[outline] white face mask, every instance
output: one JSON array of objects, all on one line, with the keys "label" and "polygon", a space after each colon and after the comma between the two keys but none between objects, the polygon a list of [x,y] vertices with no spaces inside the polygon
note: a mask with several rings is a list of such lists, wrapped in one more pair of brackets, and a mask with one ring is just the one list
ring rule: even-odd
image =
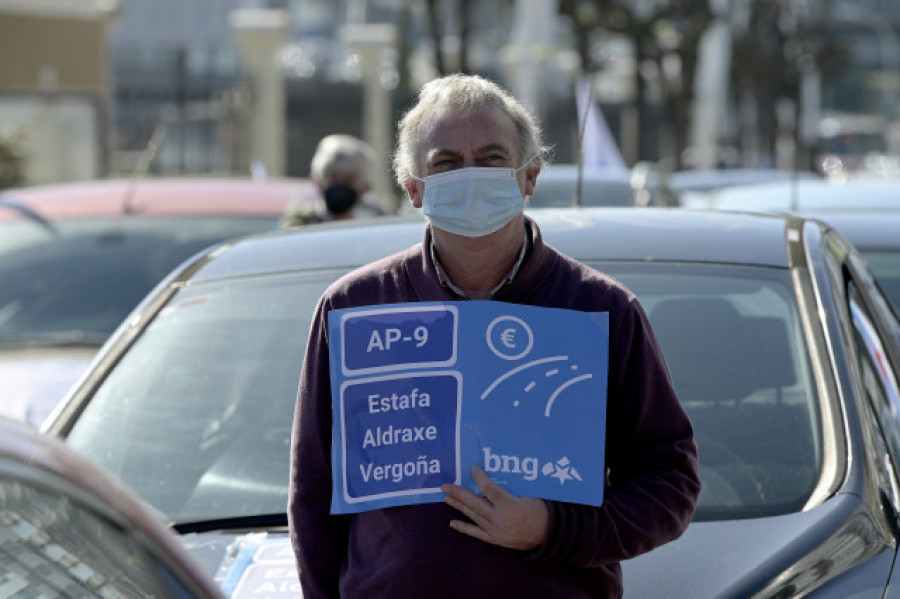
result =
[{"label": "white face mask", "polygon": [[494,167],[470,167],[448,171],[428,176],[424,179],[415,178],[425,183],[423,212],[433,226],[455,234],[472,237],[487,235],[498,230],[523,211],[525,202],[516,178],[517,172],[525,167],[527,163],[518,169]]}]

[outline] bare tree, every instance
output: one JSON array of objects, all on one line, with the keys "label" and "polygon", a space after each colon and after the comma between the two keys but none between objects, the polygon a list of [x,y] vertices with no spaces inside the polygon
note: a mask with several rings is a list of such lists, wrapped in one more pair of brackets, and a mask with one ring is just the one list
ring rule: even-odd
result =
[{"label": "bare tree", "polygon": [[0,189],[9,188],[25,184],[25,177],[26,155],[24,150],[23,137],[19,135],[14,136],[10,135],[6,135],[0,129]]},{"label": "bare tree", "polygon": [[[471,0],[425,0],[429,29],[432,37],[434,62],[435,68],[439,75],[446,75],[451,71],[469,73],[470,69],[468,57],[468,49],[470,33]],[[441,16],[444,9],[453,7],[454,4],[457,9],[457,20],[459,24],[458,38],[459,42],[456,55],[448,59],[445,55],[445,48],[444,39],[447,33],[441,25]]]},{"label": "bare tree", "polygon": [[[637,10],[635,3],[628,0],[560,0],[560,12],[570,18],[573,24],[577,49],[585,72],[593,73],[603,68],[603,64],[598,64],[591,50],[594,41],[605,33],[624,36],[632,42],[635,63],[633,108],[637,113],[638,160],[652,159],[661,144],[668,158],[678,167],[682,149],[686,147],[690,108],[693,101],[693,82],[700,39],[713,17],[708,0],[673,0],[658,4],[647,12]],[[652,127],[656,119],[651,113],[650,91],[644,67],[655,64],[654,71],[661,74],[670,73],[674,64],[678,72],[676,77],[658,77],[657,82],[663,100],[658,107],[660,131]]]},{"label": "bare tree", "polygon": [[664,44],[657,58],[661,73],[666,74],[667,59],[672,57],[678,70],[675,77],[661,76],[661,81],[663,88],[663,130],[669,132],[670,146],[663,145],[663,156],[670,156],[673,168],[683,168],[683,152],[689,145],[688,131],[693,117],[692,113],[695,96],[693,84],[696,76],[700,43],[713,19],[708,0],[684,0],[681,4],[681,13],[671,15],[667,20],[671,23],[674,30],[670,37],[674,38],[671,44]]},{"label": "bare tree", "polygon": [[[738,115],[750,115],[739,120],[739,141],[749,137],[748,129],[753,128],[764,154],[774,158],[779,135],[787,125],[797,147],[798,164],[792,165],[801,168],[812,168],[811,161],[814,150],[799,136],[799,120],[796,116],[803,78],[813,72],[818,73],[824,83],[847,66],[848,49],[835,39],[828,18],[831,0],[820,0],[814,11],[800,11],[797,3],[784,0],[752,0],[748,23],[737,31],[733,44],[731,82],[738,104],[751,108],[737,111]],[[795,117],[786,122],[778,116],[778,105],[792,107]]]},{"label": "bare tree", "polygon": [[443,42],[444,32],[442,27],[440,27],[439,10],[440,0],[426,0],[426,4],[429,27],[432,36],[433,46],[433,56],[435,67],[439,75],[443,75],[447,74],[443,52]]},{"label": "bare tree", "polygon": [[[638,160],[654,159],[657,149],[677,168],[682,166],[681,155],[688,143],[688,131],[694,99],[693,84],[698,62],[698,50],[703,35],[714,17],[709,0],[673,0],[657,3],[649,9],[636,10],[640,5],[632,0],[560,0],[560,12],[570,18],[574,26],[575,42],[584,70],[593,74],[604,67],[595,60],[592,46],[601,36],[616,34],[631,40],[635,60],[633,109],[638,116]],[[779,134],[784,134],[785,121],[791,126],[802,168],[806,166],[815,150],[800,138],[797,118],[792,121],[778,118],[778,106],[796,106],[803,79],[813,73],[820,76],[824,85],[847,65],[848,49],[837,41],[830,25],[832,0],[747,0],[747,22],[734,27],[729,96],[736,102],[733,117],[737,123],[737,144],[753,137],[759,140],[764,154],[774,156]],[[660,74],[651,82],[643,73],[648,70]],[[678,77],[665,76],[674,64]],[[658,106],[651,97],[660,97]]]}]

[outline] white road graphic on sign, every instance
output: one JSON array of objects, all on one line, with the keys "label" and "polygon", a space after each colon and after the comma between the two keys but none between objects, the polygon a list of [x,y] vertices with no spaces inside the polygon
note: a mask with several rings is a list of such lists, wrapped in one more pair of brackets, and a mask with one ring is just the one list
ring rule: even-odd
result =
[{"label": "white road graphic on sign", "polygon": [[491,392],[495,388],[506,379],[517,373],[530,367],[538,364],[556,361],[568,360],[569,356],[554,356],[545,358],[534,360],[512,369],[499,377],[488,386],[481,396],[482,400],[486,398]]}]

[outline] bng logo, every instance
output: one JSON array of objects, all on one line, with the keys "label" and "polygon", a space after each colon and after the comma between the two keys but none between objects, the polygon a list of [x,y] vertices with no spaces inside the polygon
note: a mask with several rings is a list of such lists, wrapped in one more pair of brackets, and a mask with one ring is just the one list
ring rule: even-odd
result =
[{"label": "bng logo", "polygon": [[490,447],[483,448],[484,461],[483,468],[489,474],[499,473],[521,475],[524,480],[534,481],[540,475],[559,479],[560,486],[568,481],[583,481],[577,470],[566,456],[552,462],[546,462],[540,469],[538,457],[524,457],[494,453]]}]

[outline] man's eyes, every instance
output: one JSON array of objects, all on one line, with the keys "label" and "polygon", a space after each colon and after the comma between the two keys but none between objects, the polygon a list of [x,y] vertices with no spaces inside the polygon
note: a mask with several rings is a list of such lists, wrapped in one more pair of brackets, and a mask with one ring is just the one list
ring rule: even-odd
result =
[{"label": "man's eyes", "polygon": [[458,162],[450,159],[446,159],[444,160],[440,160],[435,162],[431,165],[430,170],[432,173],[443,172],[459,168]]},{"label": "man's eyes", "polygon": [[[463,167],[463,160],[454,158],[443,158],[437,160],[431,164],[431,172],[439,172],[458,169]],[[506,155],[500,154],[491,154],[480,157],[475,160],[475,166],[494,166],[499,167],[509,165],[509,159]]]}]

